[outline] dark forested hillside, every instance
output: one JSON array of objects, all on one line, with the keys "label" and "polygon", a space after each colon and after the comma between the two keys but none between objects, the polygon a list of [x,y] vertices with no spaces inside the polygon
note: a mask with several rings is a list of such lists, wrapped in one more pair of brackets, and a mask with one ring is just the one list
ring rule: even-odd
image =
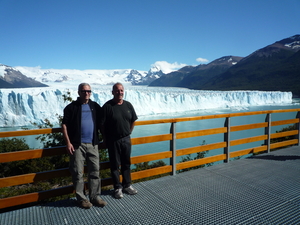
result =
[{"label": "dark forested hillside", "polygon": [[273,45],[267,46],[267,47],[257,51],[242,60],[236,65],[230,68],[225,72],[211,79],[203,85],[197,87],[197,89],[212,90],[253,90],[276,91],[292,91],[295,96],[300,96],[300,90],[299,85],[300,79],[300,51],[296,51],[295,49],[290,49],[276,43]]},{"label": "dark forested hillside", "polygon": [[201,86],[211,79],[217,76],[218,75],[223,73],[236,64],[242,59],[242,57],[232,56],[227,56],[218,59],[206,65],[201,65],[197,67],[192,71],[184,77],[184,79],[180,82],[178,86],[183,87],[185,87],[193,89],[198,89],[199,86]]}]

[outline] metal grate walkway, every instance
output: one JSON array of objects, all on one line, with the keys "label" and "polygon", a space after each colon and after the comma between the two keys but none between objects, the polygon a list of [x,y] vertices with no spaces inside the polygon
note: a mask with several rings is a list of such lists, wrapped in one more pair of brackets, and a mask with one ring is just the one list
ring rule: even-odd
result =
[{"label": "metal grate walkway", "polygon": [[245,159],[236,160],[226,164],[220,164],[206,168],[191,171],[172,176],[165,177],[135,184],[133,186],[140,192],[134,196],[124,195],[124,198],[119,200],[112,198],[109,192],[103,193],[103,197],[109,204],[103,208],[93,207],[87,210],[77,207],[73,199],[37,206],[30,207],[0,214],[0,225],[44,225],[49,224],[53,225],[74,224],[82,225],[97,224],[206,224],[300,224],[300,147],[291,147],[285,149]]}]

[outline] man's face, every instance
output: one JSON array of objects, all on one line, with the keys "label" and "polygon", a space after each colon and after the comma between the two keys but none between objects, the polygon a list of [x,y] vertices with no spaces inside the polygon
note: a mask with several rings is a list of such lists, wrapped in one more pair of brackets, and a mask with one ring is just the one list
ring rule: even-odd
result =
[{"label": "man's face", "polygon": [[114,99],[118,101],[123,99],[124,93],[124,87],[121,85],[118,85],[114,86],[112,93],[114,97]]},{"label": "man's face", "polygon": [[82,102],[85,102],[89,100],[91,95],[91,87],[87,85],[83,86],[82,86],[81,90],[78,91],[78,93]]}]

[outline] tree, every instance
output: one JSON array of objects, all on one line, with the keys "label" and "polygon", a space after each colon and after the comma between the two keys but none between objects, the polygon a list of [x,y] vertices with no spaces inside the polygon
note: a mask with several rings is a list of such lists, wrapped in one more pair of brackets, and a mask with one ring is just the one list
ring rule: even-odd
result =
[{"label": "tree", "polygon": [[[135,164],[135,169],[132,169],[132,172],[136,172],[149,169],[155,168],[159,167],[164,166],[167,164],[161,160],[154,162],[151,164],[148,163],[150,162],[146,162]],[[149,180],[155,179],[161,177],[169,175],[169,173],[165,173],[165,174],[156,175],[152,177],[143,178],[138,180],[133,181],[135,182],[135,183],[144,181]]]},{"label": "tree", "polygon": [[[49,168],[51,166],[46,160],[42,159],[28,159],[30,160],[25,160],[3,163],[0,164],[0,177],[6,177],[29,173],[35,173],[45,168]],[[37,184],[27,184],[15,186],[0,188],[0,198],[12,197],[13,196],[20,195],[37,191],[49,189],[51,188],[51,184],[48,182],[40,182]],[[0,140],[0,153],[28,150],[31,148],[26,143],[25,139],[11,138],[5,138]]]},{"label": "tree", "polygon": [[[30,149],[28,145],[25,140],[26,139],[10,138],[4,138],[0,140],[0,153],[12,152],[17,151],[26,150]],[[26,165],[26,161],[14,161],[16,162],[12,162],[2,163],[0,165],[0,177],[6,177],[22,173],[23,169],[21,168]]]},{"label": "tree", "polygon": [[[205,155],[209,152],[207,151],[201,151],[203,152],[198,152],[194,158],[191,157],[191,154],[186,155],[188,156],[183,157],[181,161],[179,162],[184,162],[194,160],[200,159],[205,157]],[[202,168],[206,166],[211,166],[212,164],[213,163],[208,163],[206,164],[197,166],[184,169],[178,171],[178,173],[180,173],[196,169]],[[205,145],[205,141],[204,142],[203,140],[202,145]]]},{"label": "tree", "polygon": [[28,150],[29,148],[28,144],[26,144],[26,142],[24,138],[19,139],[17,138],[4,138],[0,140],[0,153],[11,152],[23,150]]},{"label": "tree", "polygon": [[[294,136],[285,136],[287,137],[283,137],[271,139],[271,143],[281,142],[284,141],[289,140],[294,138]],[[278,131],[275,132],[277,133],[284,132],[288,131],[295,130],[297,129],[296,124],[292,124],[294,125],[291,125],[287,127],[285,127]]]}]

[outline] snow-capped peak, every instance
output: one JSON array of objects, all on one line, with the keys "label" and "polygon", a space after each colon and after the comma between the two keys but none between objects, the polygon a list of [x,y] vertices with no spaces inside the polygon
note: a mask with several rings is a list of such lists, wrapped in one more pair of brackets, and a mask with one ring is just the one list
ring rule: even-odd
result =
[{"label": "snow-capped peak", "polygon": [[296,41],[289,43],[285,44],[285,46],[293,49],[297,49],[300,48],[300,41]]},{"label": "snow-capped peak", "polygon": [[129,69],[102,70],[86,70],[64,69],[42,69],[39,67],[14,67],[18,70],[24,75],[42,83],[52,86],[56,85],[60,83],[64,86],[69,84],[80,83],[84,82],[96,85],[107,85],[118,82],[121,82],[125,84],[130,85],[137,82],[147,75],[147,71],[140,71]]}]

